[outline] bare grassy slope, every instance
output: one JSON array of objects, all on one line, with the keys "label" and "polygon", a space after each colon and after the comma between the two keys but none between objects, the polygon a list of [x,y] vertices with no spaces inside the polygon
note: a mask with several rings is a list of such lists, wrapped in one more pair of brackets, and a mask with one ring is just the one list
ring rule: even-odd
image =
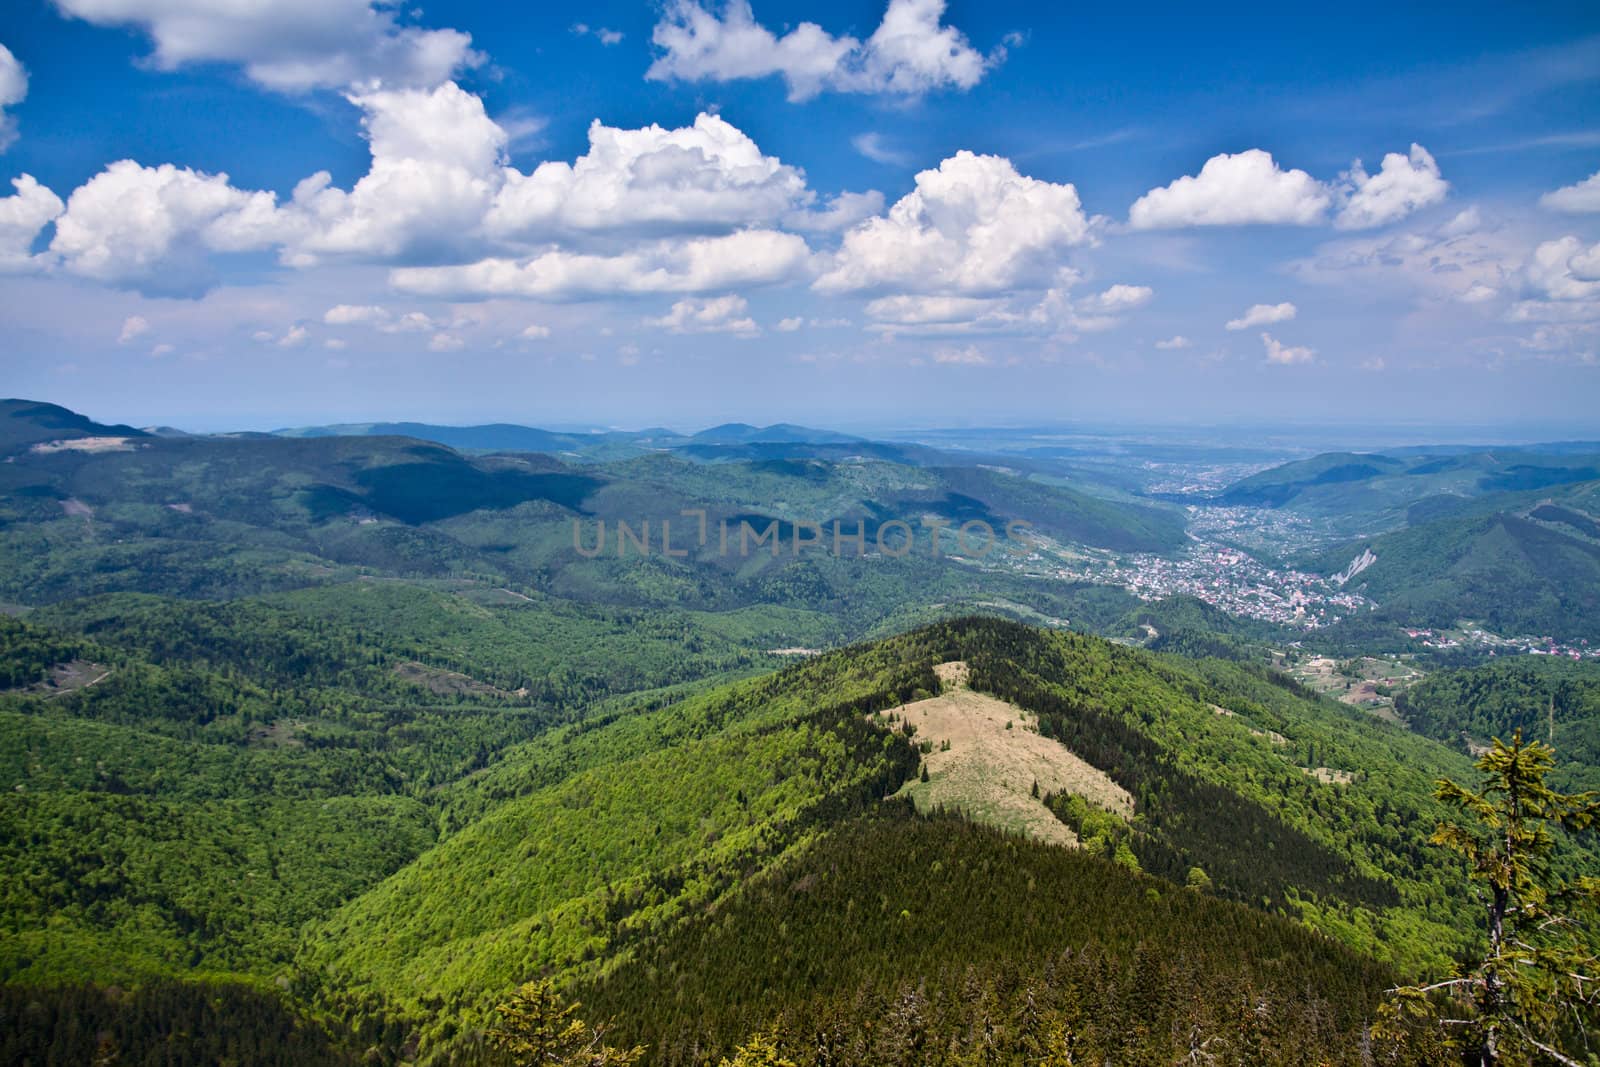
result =
[{"label": "bare grassy slope", "polygon": [[1109,777],[1059,743],[1038,734],[1036,717],[1027,711],[967,687],[967,664],[956,660],[935,666],[945,690],[938,696],[880,713],[914,729],[914,740],[932,745],[925,758],[929,781],[912,780],[899,793],[910,796],[921,812],[941,808],[960,812],[978,822],[1054,844],[1077,845],[1076,835],[1046,808],[1039,797],[1050,792],[1082,795],[1093,803],[1127,818],[1133,813],[1133,797]]}]

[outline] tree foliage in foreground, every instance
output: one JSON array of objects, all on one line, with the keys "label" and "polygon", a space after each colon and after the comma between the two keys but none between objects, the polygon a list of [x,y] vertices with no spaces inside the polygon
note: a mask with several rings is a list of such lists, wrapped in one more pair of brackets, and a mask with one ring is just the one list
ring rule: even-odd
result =
[{"label": "tree foliage in foreground", "polygon": [[642,1046],[619,1049],[606,1044],[604,1027],[592,1027],[577,1015],[580,1006],[563,1000],[549,980],[539,980],[523,984],[497,1009],[495,1022],[488,1034],[490,1046],[517,1067],[627,1067],[638,1062],[645,1052]]},{"label": "tree foliage in foreground", "polygon": [[1582,915],[1600,905],[1600,877],[1585,875],[1569,880],[1553,878],[1547,861],[1553,847],[1552,827],[1558,831],[1588,830],[1600,815],[1600,794],[1559,794],[1544,783],[1553,765],[1553,750],[1537,742],[1525,742],[1519,728],[1509,745],[1499,739],[1475,764],[1485,777],[1477,792],[1445,779],[1438,784],[1437,797],[1471,818],[1463,823],[1441,823],[1432,839],[1466,858],[1472,879],[1484,886],[1486,950],[1452,977],[1429,985],[1401,987],[1385,1010],[1383,1031],[1400,1045],[1429,1046],[1459,1054],[1463,1062],[1478,1065],[1556,1063],[1571,1065],[1592,1064],[1599,1049],[1587,1035],[1600,1021],[1600,958],[1594,929],[1583,922]]}]

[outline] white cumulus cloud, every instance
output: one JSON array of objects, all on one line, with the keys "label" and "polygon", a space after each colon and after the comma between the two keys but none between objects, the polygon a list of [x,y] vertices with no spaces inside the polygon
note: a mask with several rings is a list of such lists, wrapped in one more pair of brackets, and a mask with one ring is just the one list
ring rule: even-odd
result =
[{"label": "white cumulus cloud", "polygon": [[1408,156],[1393,152],[1385,155],[1379,173],[1369,176],[1358,159],[1344,177],[1346,198],[1334,221],[1336,227],[1343,229],[1364,229],[1393,223],[1419,209],[1444,201],[1450,186],[1442,177],[1436,161],[1422,146],[1412,143]]},{"label": "white cumulus cloud", "polygon": [[1275,224],[1313,225],[1323,220],[1333,198],[1327,189],[1303,170],[1282,170],[1270,154],[1257,148],[1234,154],[1218,154],[1207,161],[1197,176],[1184,176],[1139,198],[1130,208],[1129,221],[1135,230],[1210,225]]},{"label": "white cumulus cloud", "polygon": [[1288,301],[1273,305],[1257,304],[1252,306],[1241,316],[1226,322],[1225,329],[1232,331],[1238,331],[1262,325],[1291,320],[1297,315],[1297,307]]},{"label": "white cumulus cloud", "polygon": [[1268,152],[1258,149],[1214,156],[1203,165],[1198,175],[1184,176],[1137,199],[1129,210],[1129,224],[1136,230],[1218,225],[1276,224],[1309,226],[1324,223],[1332,210],[1336,227],[1357,230],[1389,224],[1445,199],[1449,188],[1432,156],[1421,145],[1413,144],[1408,155],[1388,153],[1377,174],[1368,174],[1357,159],[1336,184],[1322,183],[1301,169],[1283,169]]},{"label": "white cumulus cloud", "polygon": [[1580,182],[1544,194],[1540,200],[1541,207],[1567,213],[1591,213],[1600,212],[1600,171]]},{"label": "white cumulus cloud", "polygon": [[28,75],[22,64],[6,46],[0,43],[0,152],[5,151],[17,139],[17,125],[14,116],[8,115],[5,110],[25,100],[28,90]]},{"label": "white cumulus cloud", "polygon": [[47,258],[33,253],[33,245],[48,224],[62,214],[66,207],[56,194],[27,174],[11,180],[16,193],[0,199],[0,273],[20,272],[42,269]]},{"label": "white cumulus cloud", "polygon": [[1185,349],[1191,347],[1192,343],[1186,336],[1180,335],[1175,335],[1173,337],[1155,342],[1155,347],[1159,350],[1176,350]]},{"label": "white cumulus cloud", "polygon": [[666,316],[646,321],[648,325],[656,326],[677,334],[708,333],[730,333],[742,336],[754,336],[760,332],[759,327],[747,314],[747,301],[736,293],[703,299],[688,298],[675,302]]},{"label": "white cumulus cloud", "polygon": [[362,122],[372,156],[369,170],[348,192],[332,186],[328,172],[319,172],[298,184],[282,221],[287,261],[305,267],[327,256],[346,256],[425,259],[460,254],[470,247],[499,188],[501,163],[507,135],[484,111],[481,99],[451,82],[431,89],[384,90],[350,95],[350,100],[364,111]]},{"label": "white cumulus cloud", "polygon": [[1090,241],[1090,226],[1074,185],[1051,183],[1020,175],[1008,159],[963,151],[915,177],[915,188],[884,214],[847,231],[832,265],[815,283],[822,292],[889,290],[986,294],[1021,285],[1040,284],[1053,272],[1065,249]]},{"label": "white cumulus cloud", "polygon": [[[772,229],[779,222],[816,229],[844,227],[881,208],[881,193],[840,194],[819,210],[801,172],[762,152],[748,136],[718,117],[705,115],[683,130],[590,128],[590,151],[573,163],[550,162],[525,175],[506,163],[507,132],[486,115],[481,99],[450,82],[433,88],[369,91],[348,96],[361,110],[371,154],[370,170],[347,190],[334,187],[326,171],[304,179],[282,205],[272,193],[234,189],[226,177],[171,166],[143,167],[128,160],[113,164],[71,195],[51,246],[52,260],[69,273],[164,295],[197,295],[217,280],[210,254],[275,249],[283,263],[303,269],[334,258],[416,267],[478,263],[476,275],[503,279],[506,262],[526,267],[516,291],[602,294],[606,278],[622,283],[628,292],[688,291],[740,282],[773,281],[792,272],[809,253],[802,238]],[[48,223],[49,192],[30,184],[21,202],[8,202],[19,223],[7,249],[24,248]],[[722,245],[666,238],[703,233],[727,238]],[[754,256],[743,265],[725,259],[737,247]],[[600,270],[593,284],[578,276],[591,265]],[[676,261],[692,264],[693,271],[672,271]],[[19,251],[2,260],[17,270]]]},{"label": "white cumulus cloud", "polygon": [[780,75],[786,82],[791,100],[804,101],[823,91],[919,96],[939,88],[971,89],[1003,55],[1002,51],[987,57],[974,49],[959,30],[941,24],[946,0],[890,0],[879,28],[864,42],[848,35],[835,37],[813,22],[803,22],[780,37],[757,22],[748,0],[728,0],[720,16],[696,0],[671,0],[651,39],[662,52],[646,73],[652,80],[727,81]]},{"label": "white cumulus cloud", "polygon": [[153,62],[161,69],[172,70],[188,64],[214,62],[240,65],[252,80],[271,89],[290,92],[378,83],[392,87],[431,87],[450,78],[456,71],[480,65],[484,58],[472,49],[470,35],[451,29],[427,29],[402,23],[402,5],[362,0],[54,0],[62,12],[96,25],[137,27],[154,42]]},{"label": "white cumulus cloud", "polygon": [[1311,348],[1290,346],[1280,342],[1264,331],[1261,336],[1266,352],[1266,358],[1269,363],[1281,365],[1291,365],[1311,362],[1316,355]]},{"label": "white cumulus cloud", "polygon": [[49,251],[67,272],[113,285],[166,295],[195,295],[211,285],[215,275],[211,254],[259,250],[270,247],[280,231],[274,195],[233,188],[226,174],[211,175],[167,164],[149,168],[127,159],[112,164],[72,193],[56,224]]},{"label": "white cumulus cloud", "polygon": [[560,161],[545,162],[527,176],[509,168],[486,221],[490,232],[499,237],[534,239],[565,233],[648,228],[706,231],[777,220],[785,213],[808,204],[812,198],[802,172],[761,151],[752,139],[719,116],[701,113],[691,127],[668,130],[656,125],[631,130],[608,127],[597,121],[589,128],[589,151],[571,164]]}]

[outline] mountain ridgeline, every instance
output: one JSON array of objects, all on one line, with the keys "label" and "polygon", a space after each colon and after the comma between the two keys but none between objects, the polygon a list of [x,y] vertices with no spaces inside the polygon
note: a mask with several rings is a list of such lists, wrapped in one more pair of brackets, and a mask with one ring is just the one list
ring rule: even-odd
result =
[{"label": "mountain ridgeline", "polygon": [[[1388,987],[1448,970],[1479,948],[1479,914],[1457,857],[1430,839],[1447,814],[1435,782],[1473,779],[1472,752],[1509,729],[1552,738],[1572,786],[1595,782],[1593,663],[1509,662],[1427,673],[1381,719],[1269,668],[1265,649],[1319,639],[1179,596],[1145,603],[1124,589],[1006,565],[1042,543],[1008,536],[1014,521],[1070,557],[1181,555],[1189,539],[1182,510],[1027,459],[861,440],[797,427],[722,426],[701,434],[546,434],[515,426],[444,430],[396,423],[284,434],[190,435],[98,423],[48,405],[5,401],[0,416],[0,1054],[15,1063],[515,1064],[493,1039],[519,986],[546,981],[621,1048],[639,1043],[652,1066],[751,1063],[751,1041],[797,1067],[1075,1063],[1443,1063],[1432,1044],[1377,1048],[1370,1028]],[[1464,610],[1474,595],[1505,597],[1505,610],[1584,619],[1592,481],[1464,497],[1462,508],[1331,552],[1376,557],[1348,581],[1380,595],[1381,623]],[[796,545],[807,523],[905,524],[904,540],[844,553]],[[1322,492],[1394,475],[1385,464],[1344,457],[1310,473]],[[1571,878],[1600,862],[1592,842],[1564,831],[1555,836],[1549,869]],[[981,520],[1014,552],[973,553],[948,528]],[[776,531],[753,552],[723,550],[716,532],[723,522]],[[1507,560],[1484,555],[1488,528],[1522,531]],[[1437,559],[1407,561],[1407,538],[1439,538]]]},{"label": "mountain ridgeline", "polygon": [[1600,445],[1576,443],[1528,449],[1484,449],[1396,455],[1331,453],[1273,468],[1238,481],[1213,499],[1226,506],[1282,509],[1323,524],[1342,537],[1335,544],[1302,556],[1298,565],[1317,574],[1342,575],[1368,552],[1374,558],[1344,585],[1377,601],[1379,618],[1407,626],[1452,627],[1467,619],[1502,635],[1549,636],[1561,641],[1600,639]]},{"label": "mountain ridgeline", "polygon": [[[225,617],[235,653],[206,637],[210,608],[151,600],[144,623],[130,606],[50,616],[52,635],[11,623],[14,673],[71,654],[140,681],[7,696],[8,931],[5,978],[35,991],[89,981],[134,985],[196,973],[284,985],[313,1017],[343,1021],[323,1035],[335,1063],[358,1024],[379,1060],[420,1054],[427,1063],[478,1056],[492,1005],[528,974],[549,974],[650,1049],[651,1062],[684,1064],[774,1026],[798,1062],[881,1063],[889,1040],[903,1062],[966,1062],[986,1042],[1008,1063],[1060,1030],[1075,1048],[1115,1057],[1166,1057],[1251,1017],[1247,1062],[1300,1062],[1315,1048],[1358,1063],[1362,1024],[1388,977],[1443,957],[1471,925],[1448,864],[1424,839],[1437,814],[1430,779],[1464,769],[1464,756],[1355,713],[1304,699],[1244,664],[1152,655],[1091,638],[982,619],[957,620],[817,657],[773,675],[607,705],[577,717],[519,709],[519,697],[460,689],[448,711],[430,694],[402,695],[385,663],[443,652],[322,621],[307,626],[272,602]],[[1057,808],[1095,848],[1073,851],[985,827],[981,808],[918,815],[892,795],[927,756],[913,732],[886,730],[878,715],[942,691],[938,663],[968,663],[972,685],[1036,716],[1034,729],[1098,767],[1136,798],[1131,819]],[[197,694],[218,687],[279,696],[229,708]],[[1177,995],[1197,973],[1226,995],[1197,1002]],[[293,663],[327,661],[295,686]],[[825,1058],[807,1035],[833,1033]],[[909,1011],[892,1039],[884,1019]]]},{"label": "mountain ridgeline", "polygon": [[[600,462],[569,462],[541,452],[467,456],[443,445],[401,437],[141,436],[59,426],[55,414],[41,423],[40,406],[11,401],[0,414],[12,444],[0,475],[0,598],[28,604],[125,589],[216,598],[281,590],[368,573],[440,579],[465,576],[590,602],[730,608],[774,600],[773,589],[809,590],[807,606],[837,617],[844,599],[890,583],[896,605],[1021,585],[1001,574],[980,583],[971,571],[935,558],[929,524],[985,521],[1000,538],[1014,521],[1049,537],[1127,551],[1164,551],[1183,543],[1183,517],[1164,505],[1108,498],[1008,471],[945,460],[943,467],[861,457],[733,459],[709,464],[668,452]],[[710,530],[733,523],[736,550],[725,552],[708,536],[687,559],[662,551],[662,523],[675,522],[680,540],[693,523],[683,511],[704,512]],[[602,523],[655,529],[647,559],[618,559],[619,541],[597,560],[578,554]],[[872,533],[889,521],[905,522],[920,545],[901,565],[864,570],[861,554],[877,548]],[[775,522],[787,533],[778,559],[751,561],[737,539],[742,521],[760,533]],[[834,521],[846,532],[865,524],[868,539],[855,554],[830,551]],[[830,535],[808,551],[794,548],[794,524],[816,524]],[[881,595],[859,620],[888,615]],[[1037,602],[1044,611],[1059,607],[1047,592]]]}]

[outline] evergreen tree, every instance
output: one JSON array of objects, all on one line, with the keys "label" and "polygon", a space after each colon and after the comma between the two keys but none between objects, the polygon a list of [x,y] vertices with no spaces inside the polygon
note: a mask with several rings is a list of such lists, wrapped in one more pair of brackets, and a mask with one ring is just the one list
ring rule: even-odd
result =
[{"label": "evergreen tree", "polygon": [[1537,741],[1525,743],[1519,727],[1509,745],[1499,740],[1475,764],[1485,777],[1479,792],[1441,779],[1435,796],[1471,816],[1477,825],[1441,824],[1431,840],[1467,858],[1472,879],[1486,886],[1486,950],[1482,958],[1451,978],[1425,986],[1400,987],[1382,1011],[1379,1032],[1404,1044],[1420,1045],[1434,1039],[1473,1065],[1523,1064],[1550,1060],[1575,1067],[1585,1062],[1561,1048],[1600,1022],[1600,977],[1594,932],[1580,923],[1580,912],[1600,905],[1600,877],[1581,876],[1565,883],[1553,875],[1548,861],[1553,848],[1550,826],[1572,831],[1589,829],[1600,815],[1600,795],[1556,793],[1544,781],[1553,764],[1553,750]]},{"label": "evergreen tree", "polygon": [[795,1062],[782,1055],[775,1034],[755,1034],[736,1050],[732,1059],[722,1058],[719,1067],[796,1067]]},{"label": "evergreen tree", "polygon": [[641,1046],[620,1050],[604,1044],[604,1029],[593,1028],[575,1015],[580,1005],[565,1003],[548,980],[528,982],[518,988],[507,1001],[497,1008],[497,1021],[487,1034],[491,1046],[510,1057],[517,1067],[629,1067],[642,1059],[645,1049]]}]

